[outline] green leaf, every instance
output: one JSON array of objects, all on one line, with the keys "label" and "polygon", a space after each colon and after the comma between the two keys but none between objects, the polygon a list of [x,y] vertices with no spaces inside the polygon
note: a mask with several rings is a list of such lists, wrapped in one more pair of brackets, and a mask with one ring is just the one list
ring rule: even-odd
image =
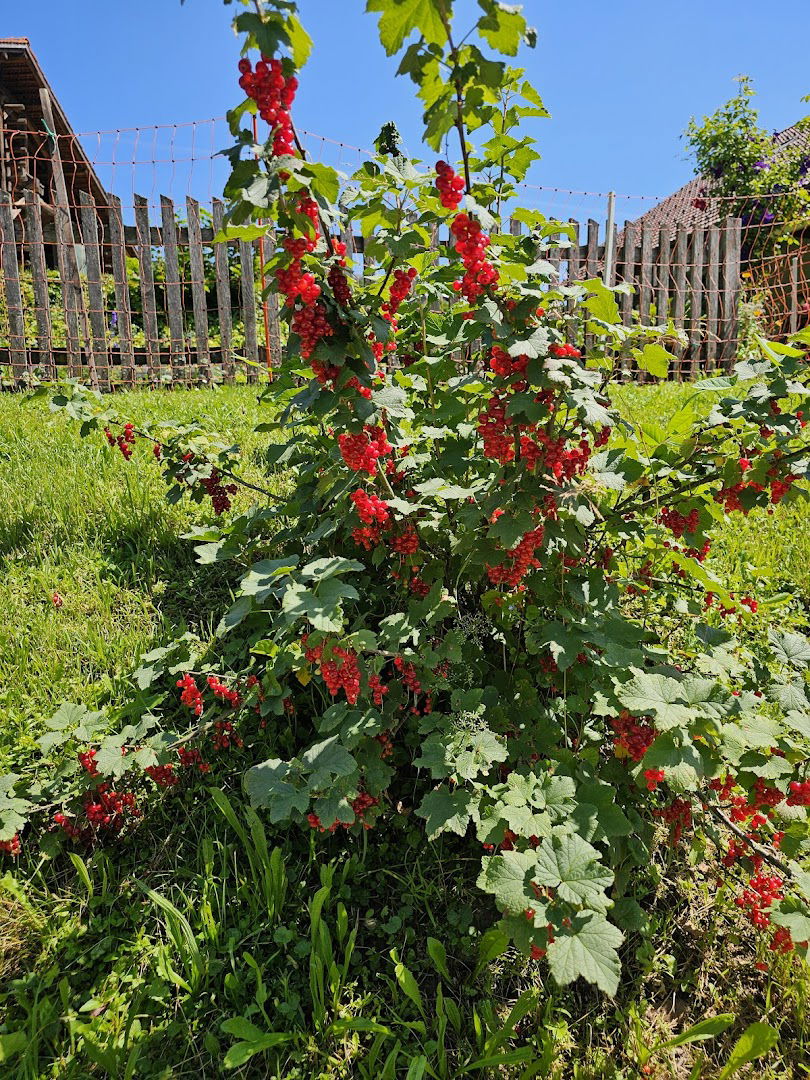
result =
[{"label": "green leaf", "polygon": [[680,682],[662,674],[637,671],[634,678],[617,688],[617,697],[632,712],[638,715],[652,715],[655,719],[656,728],[663,731],[678,726],[686,727],[693,716],[693,710],[684,703]]},{"label": "green leaf", "polygon": [[781,662],[801,670],[805,669],[810,662],[810,642],[803,635],[787,632],[779,632],[771,629],[768,634],[768,638],[775,656]]},{"label": "green leaf", "polygon": [[309,782],[311,790],[323,788],[333,777],[350,775],[356,770],[356,762],[352,756],[339,741],[338,735],[311,746],[301,757],[302,766],[310,771]]},{"label": "green leaf", "polygon": [[483,891],[493,895],[498,909],[505,914],[514,915],[522,914],[526,909],[535,907],[535,894],[531,886],[538,864],[537,854],[533,851],[520,852],[516,851],[506,851],[499,854],[486,857],[483,862],[483,868],[477,880],[477,886]]},{"label": "green leaf", "polygon": [[269,1049],[295,1039],[297,1035],[284,1033],[268,1033],[263,1034],[260,1038],[250,1042],[242,1041],[235,1043],[227,1052],[223,1061],[225,1068],[230,1069],[238,1068],[255,1055]]},{"label": "green leaf", "polygon": [[276,823],[290,819],[294,810],[304,814],[309,808],[310,799],[308,790],[299,789],[285,779],[289,772],[289,764],[279,759],[271,759],[250,768],[244,775],[243,783],[252,807],[264,807],[268,809],[270,821]]},{"label": "green leaf", "polygon": [[449,981],[450,975],[446,960],[446,951],[444,945],[437,939],[428,936],[427,941],[427,949],[430,957],[439,974]]},{"label": "green leaf", "polygon": [[744,1065],[766,1054],[776,1045],[779,1040],[778,1032],[769,1024],[762,1022],[754,1022],[742,1034],[733,1048],[725,1066],[718,1076],[718,1080],[726,1080],[739,1070]]},{"label": "green leaf", "polygon": [[479,34],[491,48],[504,55],[515,56],[526,33],[526,20],[520,12],[520,8],[498,3],[486,3],[487,13],[478,21],[477,28]]},{"label": "green leaf", "polygon": [[570,929],[560,931],[553,942],[549,944],[547,955],[550,970],[557,984],[564,985],[582,977],[613,997],[619,987],[620,963],[617,951],[623,940],[623,933],[598,913],[588,913],[574,918]]},{"label": "green leaf", "polygon": [[605,912],[611,904],[605,891],[613,883],[613,873],[600,862],[600,852],[575,833],[570,833],[562,836],[555,835],[545,838],[536,853],[537,861],[535,876],[537,883],[556,889],[559,897],[569,903]]},{"label": "green leaf", "polygon": [[367,0],[366,12],[380,12],[378,28],[380,41],[389,57],[394,55],[402,46],[411,33],[416,30],[430,43],[443,44],[446,40],[446,34],[440,15],[436,0]]},{"label": "green leaf", "polygon": [[619,322],[619,311],[613,291],[598,279],[591,279],[581,283],[589,294],[583,302],[588,311],[596,318],[607,323],[614,324]]},{"label": "green leaf", "polygon": [[652,1048],[652,1052],[657,1052],[664,1049],[669,1049],[714,1037],[726,1030],[735,1020],[734,1014],[725,1013],[709,1018],[693,1025],[680,1034],[665,1042],[657,1044]]},{"label": "green leaf", "polygon": [[301,577],[306,580],[310,579],[322,582],[337,575],[361,571],[365,568],[363,563],[356,560],[333,556],[334,557],[321,558],[307,564],[300,571]]},{"label": "green leaf", "polygon": [[464,836],[471,819],[477,811],[477,801],[471,792],[461,788],[452,792],[442,787],[426,795],[415,814],[425,819],[428,839],[433,839],[442,832],[451,831],[460,836]]},{"label": "green leaf", "polygon": [[668,374],[670,362],[678,360],[675,356],[660,345],[653,343],[648,343],[641,349],[634,349],[633,354],[639,367],[657,378],[665,378]]},{"label": "green leaf", "polygon": [[261,604],[278,584],[278,579],[290,573],[296,566],[298,562],[298,556],[294,556],[281,559],[263,560],[255,564],[243,578],[240,584],[241,593],[247,596],[254,596],[257,603]]},{"label": "green leaf", "polygon": [[296,68],[300,68],[305,65],[310,55],[313,43],[311,38],[295,14],[291,14],[287,16],[286,26],[293,62]]},{"label": "green leaf", "polygon": [[0,1063],[6,1062],[28,1046],[30,1040],[28,1034],[24,1031],[15,1031],[15,1032],[0,1035]]}]

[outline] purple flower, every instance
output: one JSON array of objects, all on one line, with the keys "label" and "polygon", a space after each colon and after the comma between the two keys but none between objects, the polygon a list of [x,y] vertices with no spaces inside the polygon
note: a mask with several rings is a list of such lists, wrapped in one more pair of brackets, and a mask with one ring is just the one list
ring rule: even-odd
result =
[{"label": "purple flower", "polygon": [[761,220],[762,224],[767,224],[772,223],[775,219],[774,213],[770,211],[766,211],[762,216]]},{"label": "purple flower", "polygon": [[763,160],[761,160],[754,163],[753,168],[762,171],[768,170],[770,168],[770,164]]}]

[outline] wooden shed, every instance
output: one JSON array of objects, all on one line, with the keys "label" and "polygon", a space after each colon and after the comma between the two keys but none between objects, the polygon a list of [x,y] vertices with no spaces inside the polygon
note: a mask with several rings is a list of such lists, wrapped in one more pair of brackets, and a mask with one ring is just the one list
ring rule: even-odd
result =
[{"label": "wooden shed", "polygon": [[89,194],[102,213],[107,204],[107,195],[70,124],[26,38],[0,38],[0,190],[10,193],[14,218],[20,218],[28,192],[33,192],[41,204],[43,226],[47,236],[49,223],[53,224],[56,206],[68,208],[75,235],[79,235],[79,210],[82,192]]}]

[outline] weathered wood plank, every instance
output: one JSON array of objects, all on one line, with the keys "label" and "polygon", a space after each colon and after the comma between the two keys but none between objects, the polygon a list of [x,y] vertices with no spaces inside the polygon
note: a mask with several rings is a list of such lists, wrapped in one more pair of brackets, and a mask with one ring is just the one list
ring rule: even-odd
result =
[{"label": "weathered wood plank", "polygon": [[[680,330],[685,330],[685,321],[688,269],[688,246],[689,236],[686,227],[682,225],[677,225],[672,270],[673,288],[672,318],[676,328]],[[678,358],[678,366],[679,372],[685,351],[683,346],[679,345],[675,349],[675,354]]]},{"label": "weathered wood plank", "polygon": [[[221,351],[223,370],[223,378],[225,382],[233,382],[235,374],[232,343],[232,323],[228,248],[226,243],[221,242],[214,245],[217,303],[220,331]],[[224,223],[224,207],[221,200],[215,198],[212,203],[212,219],[215,234],[222,230]]]},{"label": "weathered wood plank", "polygon": [[706,275],[707,316],[706,321],[706,355],[707,363],[713,364],[717,359],[719,350],[719,317],[720,247],[720,228],[712,225],[708,230],[708,241]]},{"label": "weathered wood plank", "polygon": [[141,297],[149,381],[154,384],[160,383],[160,348],[152,257],[151,235],[149,225],[148,200],[142,196],[134,195],[134,213],[138,237],[137,254],[139,266]]},{"label": "weathered wood plank", "polygon": [[121,369],[120,376],[124,385],[132,385],[135,381],[135,362],[133,346],[130,298],[126,262],[126,252],[120,198],[109,194],[109,230],[111,262],[114,284],[116,309],[113,314],[118,336],[118,348]]},{"label": "weathered wood plank", "polygon": [[[54,137],[49,144],[54,191],[54,221],[58,264],[66,326],[66,347],[69,376],[80,377],[82,358],[81,329],[84,323],[83,312],[83,298],[80,283],[71,215],[61,156]],[[43,116],[49,131],[55,131],[50,93],[48,89],[42,88],[39,93]]]},{"label": "weathered wood plank", "polygon": [[241,302],[245,344],[244,345],[245,358],[248,363],[246,374],[249,382],[257,381],[257,370],[255,366],[258,362],[258,353],[256,315],[254,288],[254,270],[253,247],[248,241],[240,241],[239,246],[241,274]]},{"label": "weathered wood plank", "polygon": [[705,228],[697,227],[692,231],[691,253],[689,273],[690,297],[689,329],[690,353],[687,375],[693,376],[699,373],[703,366],[702,357],[703,324],[702,319],[704,284]]},{"label": "weathered wood plank", "polygon": [[587,246],[585,263],[586,267],[586,274],[587,278],[595,278],[598,273],[598,266],[599,246],[598,241],[599,227],[599,223],[593,219],[589,219],[587,225]]},{"label": "weathered wood plank", "polygon": [[205,275],[200,220],[199,203],[189,195],[186,200],[188,225],[189,251],[194,327],[200,378],[210,382],[212,378],[208,337],[209,333],[206,303]]},{"label": "weathered wood plank", "polygon": [[26,346],[24,312],[20,284],[14,221],[10,194],[0,190],[0,267],[2,271],[3,285],[9,332],[9,349],[13,379],[16,384],[23,384],[28,372],[28,360]]},{"label": "weathered wood plank", "polygon": [[669,314],[671,289],[672,285],[671,276],[671,252],[670,229],[669,225],[662,225],[659,234],[657,268],[657,322],[666,323]]},{"label": "weathered wood plank", "polygon": [[[641,231],[639,278],[639,317],[642,325],[650,325],[651,319],[651,311],[654,293],[653,255],[655,236],[653,228],[648,225],[643,225]],[[639,371],[637,376],[640,382],[651,382],[651,378],[645,371]]]},{"label": "weathered wood plank", "polygon": [[47,378],[54,378],[56,374],[52,350],[52,329],[50,303],[42,226],[40,197],[30,188],[25,191],[25,219],[26,241],[31,269],[35,319],[37,328],[37,345],[40,358],[40,365]]},{"label": "weathered wood plank", "polygon": [[636,290],[636,263],[635,259],[636,253],[635,230],[631,222],[625,220],[622,251],[620,281],[633,286],[633,293],[622,294],[620,301],[620,310],[623,325],[630,325],[632,320],[633,301]]},{"label": "weathered wood plank", "polygon": [[105,309],[98,227],[98,219],[95,204],[91,196],[83,190],[79,194],[81,229],[85,255],[86,274],[88,297],[88,317],[90,330],[88,355],[91,374],[96,371],[100,390],[110,389],[110,367],[105,326]]},{"label": "weathered wood plank", "polygon": [[183,306],[183,291],[179,267],[179,261],[176,216],[173,201],[165,196],[161,196],[161,210],[162,240],[164,251],[165,281],[166,301],[170,340],[170,363],[173,377],[185,382],[188,378],[187,358],[185,344],[185,330]]},{"label": "weathered wood plank", "polygon": [[[610,287],[616,284],[617,277],[618,241],[618,230],[615,222],[611,227],[612,234],[610,242],[606,231],[604,250],[603,279],[605,284]],[[609,248],[612,253],[610,260],[610,264],[608,267],[608,252]]]},{"label": "weathered wood plank", "polygon": [[736,356],[739,321],[738,311],[741,277],[742,222],[740,218],[727,218],[724,226],[722,300],[723,325],[722,342],[722,353],[723,365],[726,369],[731,367]]},{"label": "weathered wood plank", "polygon": [[580,264],[580,246],[579,241],[580,227],[579,223],[573,219],[569,219],[568,224],[573,228],[575,238],[569,247],[568,252],[568,279],[570,283],[580,279],[581,275]]}]

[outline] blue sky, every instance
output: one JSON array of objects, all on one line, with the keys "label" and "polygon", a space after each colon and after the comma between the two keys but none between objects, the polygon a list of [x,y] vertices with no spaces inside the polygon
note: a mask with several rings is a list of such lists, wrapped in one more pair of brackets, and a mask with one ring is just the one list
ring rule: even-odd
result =
[{"label": "blue sky", "polygon": [[[735,74],[753,75],[763,125],[782,129],[808,110],[799,99],[810,91],[810,81],[802,54],[810,23],[807,0],[784,0],[776,9],[751,0],[683,0],[677,3],[591,0],[559,4],[528,0],[523,9],[539,31],[538,48],[522,59],[553,117],[534,126],[542,154],[529,179],[538,186],[664,196],[692,175],[680,136],[691,115],[708,113],[733,93]],[[6,0],[0,33],[28,38],[77,132],[183,123],[220,116],[239,99],[234,70],[238,51],[228,23],[234,9],[217,0],[148,0],[83,0],[77,5],[58,0]],[[316,42],[313,56],[303,74],[294,116],[299,127],[354,145],[369,146],[382,123],[394,118],[412,152],[419,153],[419,110],[409,81],[394,78],[395,61],[387,59],[377,41],[374,17],[363,15],[364,0],[300,0],[301,15]],[[204,198],[218,190],[223,172],[195,160],[194,165],[165,163],[131,177],[122,166],[103,180],[126,195],[132,184],[184,194],[186,188]],[[191,128],[176,131],[172,153],[167,133],[141,134],[135,151],[132,134],[117,137],[117,160],[137,155],[161,158],[191,156]],[[556,212],[592,209],[584,197],[527,192],[527,204],[551,199]],[[222,133],[204,125],[195,131],[194,157],[224,145]],[[112,136],[105,136],[87,149],[102,160],[111,160]],[[328,144],[322,151],[331,163],[352,164],[352,155]],[[619,203],[619,216],[634,216],[648,204]],[[459,26],[474,0],[459,0]]]}]

